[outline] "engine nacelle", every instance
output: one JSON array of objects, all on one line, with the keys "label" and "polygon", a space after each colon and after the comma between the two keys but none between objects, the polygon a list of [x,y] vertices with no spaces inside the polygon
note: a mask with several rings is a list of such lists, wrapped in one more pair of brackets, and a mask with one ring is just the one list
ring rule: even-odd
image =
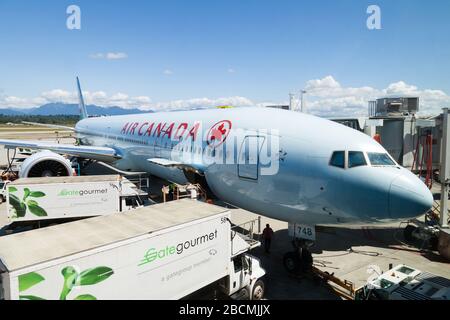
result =
[{"label": "engine nacelle", "polygon": [[62,156],[50,151],[46,150],[34,154],[27,158],[23,163],[20,169],[19,174],[20,178],[42,177],[61,176],[68,176],[72,175],[73,170],[70,161]]}]

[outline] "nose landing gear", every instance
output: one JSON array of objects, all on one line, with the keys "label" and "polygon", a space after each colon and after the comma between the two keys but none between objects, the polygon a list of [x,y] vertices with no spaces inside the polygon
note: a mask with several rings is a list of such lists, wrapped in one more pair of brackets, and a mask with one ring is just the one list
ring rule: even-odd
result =
[{"label": "nose landing gear", "polygon": [[289,273],[294,274],[304,273],[312,270],[313,259],[311,253],[309,249],[314,243],[316,239],[316,234],[314,226],[303,225],[295,223],[288,223],[288,232],[292,239],[292,243],[294,250],[285,254],[283,258],[283,263],[286,269]]},{"label": "nose landing gear", "polygon": [[311,271],[312,267],[313,261],[312,255],[308,248],[312,246],[314,242],[309,240],[301,239],[293,239],[292,243],[294,250],[286,253],[283,258],[283,264],[288,273],[295,274],[303,273]]}]

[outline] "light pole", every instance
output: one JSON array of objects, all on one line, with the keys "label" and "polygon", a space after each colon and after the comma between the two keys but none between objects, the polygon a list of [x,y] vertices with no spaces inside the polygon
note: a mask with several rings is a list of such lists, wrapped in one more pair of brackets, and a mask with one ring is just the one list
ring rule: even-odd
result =
[{"label": "light pole", "polygon": [[295,95],[294,93],[290,93],[289,96],[289,110],[294,111],[295,107],[294,103],[295,101]]},{"label": "light pole", "polygon": [[305,94],[308,92],[304,90],[301,90],[300,94],[301,106],[301,112],[306,113],[306,109],[304,103],[304,94]]}]

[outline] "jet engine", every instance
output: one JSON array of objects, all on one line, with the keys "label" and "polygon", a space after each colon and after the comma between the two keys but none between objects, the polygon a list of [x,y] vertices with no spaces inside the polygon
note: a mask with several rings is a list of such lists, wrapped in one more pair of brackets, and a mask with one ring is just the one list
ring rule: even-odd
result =
[{"label": "jet engine", "polygon": [[71,162],[67,159],[60,155],[50,151],[46,150],[44,151],[38,152],[32,155],[25,160],[22,165],[19,172],[19,177],[22,178],[40,177],[63,176],[68,176],[72,175],[72,169]]}]

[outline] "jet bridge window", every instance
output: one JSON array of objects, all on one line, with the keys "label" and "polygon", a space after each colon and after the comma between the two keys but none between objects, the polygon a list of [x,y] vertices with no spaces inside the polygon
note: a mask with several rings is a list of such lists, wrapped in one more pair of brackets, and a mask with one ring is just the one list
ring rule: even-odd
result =
[{"label": "jet bridge window", "polygon": [[337,151],[333,152],[330,162],[330,165],[333,166],[341,168],[345,168],[345,151]]},{"label": "jet bridge window", "polygon": [[395,164],[391,158],[385,153],[373,153],[369,152],[368,155],[368,157],[372,166],[395,166]]},{"label": "jet bridge window", "polygon": [[348,156],[348,168],[358,167],[359,166],[363,166],[367,165],[363,152],[349,151]]}]

